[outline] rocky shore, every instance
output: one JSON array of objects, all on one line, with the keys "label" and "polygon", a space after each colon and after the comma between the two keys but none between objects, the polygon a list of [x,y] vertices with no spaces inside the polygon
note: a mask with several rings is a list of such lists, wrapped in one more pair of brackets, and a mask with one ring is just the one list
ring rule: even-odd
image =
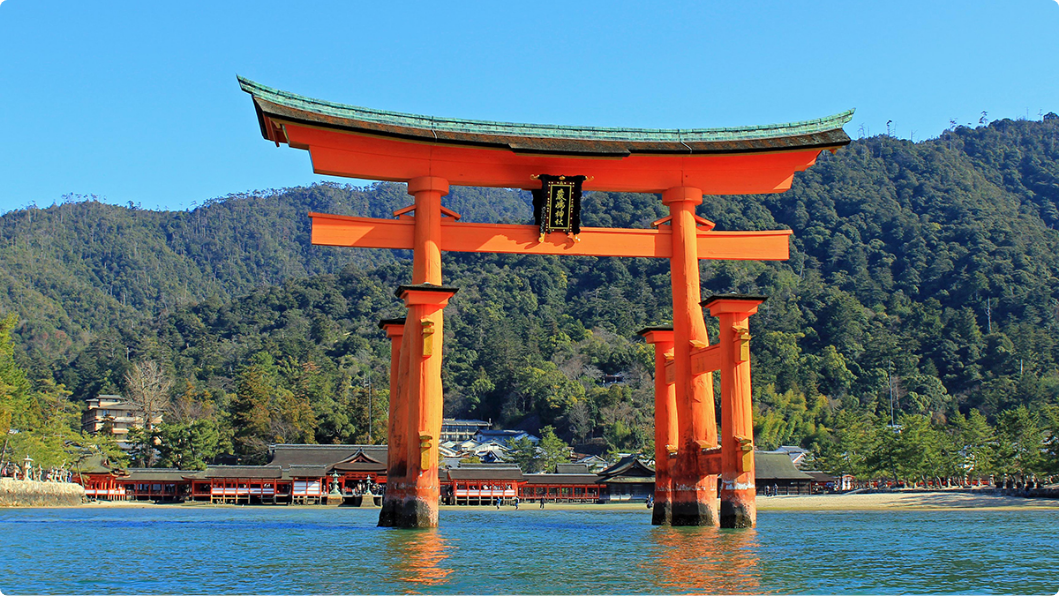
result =
[{"label": "rocky shore", "polygon": [[85,491],[79,484],[64,482],[51,482],[25,481],[8,478],[1,478],[0,483],[0,507],[37,507],[80,506],[84,501]]}]

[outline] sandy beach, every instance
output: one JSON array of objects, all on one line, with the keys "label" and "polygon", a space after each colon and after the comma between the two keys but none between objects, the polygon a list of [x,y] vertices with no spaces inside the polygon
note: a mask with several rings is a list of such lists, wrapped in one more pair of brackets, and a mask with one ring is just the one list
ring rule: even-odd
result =
[{"label": "sandy beach", "polygon": [[855,510],[859,511],[878,510],[933,510],[978,509],[1006,510],[1017,509],[1059,509],[1059,499],[1024,498],[981,493],[939,491],[935,492],[910,492],[837,494],[829,495],[757,497],[758,511],[824,510],[830,511]]}]

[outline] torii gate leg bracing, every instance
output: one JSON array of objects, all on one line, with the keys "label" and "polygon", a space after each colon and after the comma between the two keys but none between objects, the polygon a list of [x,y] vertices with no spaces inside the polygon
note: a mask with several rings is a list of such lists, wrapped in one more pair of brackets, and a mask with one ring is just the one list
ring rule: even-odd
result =
[{"label": "torii gate leg bracing", "polygon": [[678,424],[674,382],[667,377],[666,363],[673,359],[674,332],[671,327],[647,328],[639,333],[645,337],[646,342],[653,345],[655,350],[655,482],[654,503],[652,511],[652,525],[672,524],[672,498],[673,484],[671,474],[671,466],[675,456],[678,442]]},{"label": "torii gate leg bracing", "polygon": [[387,487],[378,525],[408,528],[436,527],[438,523],[438,503],[440,495],[438,476],[438,450],[442,419],[443,392],[441,382],[443,319],[442,310],[457,289],[441,286],[441,197],[448,192],[448,181],[434,177],[419,177],[408,181],[408,192],[415,197],[415,218],[412,285],[399,287],[398,294],[408,309],[401,343],[395,395],[391,396],[392,412],[396,419],[391,419]]},{"label": "torii gate leg bracing", "polygon": [[756,521],[755,472],[751,388],[748,320],[765,298],[757,296],[717,296],[704,302],[712,316],[720,317],[721,417],[721,443],[722,447],[720,507],[721,526],[728,528],[754,527]]},{"label": "torii gate leg bracing", "polygon": [[703,450],[715,447],[717,442],[712,372],[692,373],[691,350],[708,346],[709,342],[700,304],[701,297],[695,207],[702,202],[702,190],[690,187],[675,187],[664,192],[661,199],[670,209],[672,234],[671,275],[673,303],[675,401],[678,412],[678,451],[675,470],[671,470],[673,482],[671,521],[672,525],[718,525],[719,519],[716,505],[717,477],[702,469],[700,455]]}]

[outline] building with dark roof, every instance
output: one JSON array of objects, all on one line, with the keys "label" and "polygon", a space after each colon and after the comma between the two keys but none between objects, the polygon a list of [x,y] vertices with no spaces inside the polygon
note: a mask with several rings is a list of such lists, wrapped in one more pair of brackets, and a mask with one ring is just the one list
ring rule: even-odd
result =
[{"label": "building with dark roof", "polygon": [[787,453],[761,452],[755,452],[756,477],[755,482],[759,495],[764,493],[790,495],[810,494],[813,477],[797,469]]},{"label": "building with dark roof", "polygon": [[442,420],[441,437],[440,442],[452,441],[459,442],[471,439],[480,431],[489,429],[492,423],[480,420],[446,418]]},{"label": "building with dark roof", "polygon": [[606,487],[605,498],[612,501],[647,500],[654,494],[655,470],[648,466],[634,455],[630,455],[600,472],[600,483]]}]

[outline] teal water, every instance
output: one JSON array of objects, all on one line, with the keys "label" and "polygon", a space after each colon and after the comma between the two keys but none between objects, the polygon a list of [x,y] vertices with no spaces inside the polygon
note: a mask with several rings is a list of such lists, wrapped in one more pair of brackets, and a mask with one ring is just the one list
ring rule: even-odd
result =
[{"label": "teal water", "polygon": [[375,528],[377,511],[315,508],[196,508],[159,506],[143,509],[0,509],[0,590],[5,594],[131,594],[210,593],[226,594],[493,593],[509,594],[803,593],[810,594],[985,593],[1054,594],[1059,590],[1059,511],[762,512],[755,530],[651,527],[647,511],[510,509],[444,510],[438,531],[402,531]]}]

